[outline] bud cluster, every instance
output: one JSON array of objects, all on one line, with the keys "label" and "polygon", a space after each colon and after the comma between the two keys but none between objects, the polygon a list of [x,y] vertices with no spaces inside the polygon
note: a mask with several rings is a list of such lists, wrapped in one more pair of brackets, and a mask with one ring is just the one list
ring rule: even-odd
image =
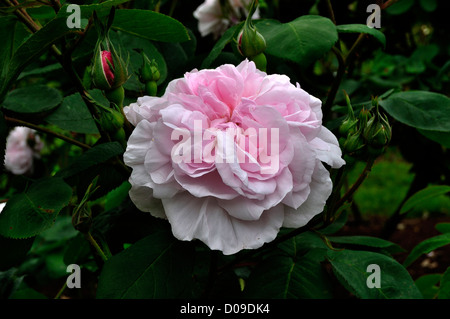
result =
[{"label": "bud cluster", "polygon": [[120,53],[115,48],[108,35],[108,31],[114,16],[114,10],[111,10],[107,25],[103,25],[96,16],[96,24],[99,35],[99,37],[95,47],[93,59],[91,67],[91,82],[94,88],[102,90],[105,96],[110,101],[110,107],[106,107],[96,104],[99,116],[97,120],[103,130],[111,140],[117,141],[126,147],[126,136],[124,128],[125,118],[122,111],[125,94],[123,84],[129,79],[128,68],[128,59],[125,61]]},{"label": "bud cluster", "polygon": [[348,109],[346,117],[339,128],[339,132],[341,136],[340,141],[342,147],[349,155],[362,157],[367,156],[378,156],[383,152],[385,147],[389,144],[392,136],[392,130],[388,120],[387,116],[379,111],[377,98],[372,99],[372,108],[370,109],[362,108],[357,117],[355,115],[349,98],[347,94],[345,94]]},{"label": "bud cluster", "polygon": [[154,59],[150,60],[144,52],[142,52],[143,61],[143,65],[140,71],[139,79],[145,86],[145,91],[147,95],[152,96],[157,96],[157,83],[160,78],[160,72],[158,68],[158,65]]}]

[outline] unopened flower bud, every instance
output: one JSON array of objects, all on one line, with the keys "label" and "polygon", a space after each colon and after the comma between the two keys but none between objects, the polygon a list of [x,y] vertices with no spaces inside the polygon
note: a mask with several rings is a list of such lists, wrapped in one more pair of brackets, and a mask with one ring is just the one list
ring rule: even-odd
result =
[{"label": "unopened flower bud", "polygon": [[113,90],[123,85],[128,79],[127,63],[119,56],[110,42],[106,38],[106,50],[101,49],[102,45],[100,40],[98,44],[97,43],[92,70],[92,83],[94,87],[106,91]]},{"label": "unopened flower bud", "polygon": [[246,57],[253,61],[260,70],[265,71],[267,62],[264,52],[266,48],[266,42],[263,36],[258,32],[256,28],[252,22],[252,16],[256,10],[259,1],[253,1],[246,20],[242,29],[238,36],[237,41],[237,47],[242,56]]},{"label": "unopened flower bud", "polygon": [[347,115],[345,119],[343,121],[339,128],[339,132],[342,136],[346,136],[350,134],[354,134],[358,130],[357,123],[358,125],[358,120],[355,116],[353,110],[349,97],[346,92],[344,92],[345,98],[346,96],[347,108]]},{"label": "unopened flower bud", "polygon": [[114,89],[106,90],[105,93],[106,98],[112,103],[119,107],[123,107],[123,103],[125,95],[125,92],[123,86],[120,86]]},{"label": "unopened flower bud", "polygon": [[368,121],[371,116],[371,111],[363,107],[359,114],[360,128],[361,126],[363,130],[367,125]]},{"label": "unopened flower bud", "polygon": [[365,145],[364,140],[360,133],[362,132],[358,131],[356,132],[348,135],[343,145],[344,150],[349,153],[354,153],[364,148]]},{"label": "unopened flower bud", "polygon": [[140,71],[140,79],[142,83],[147,83],[145,82],[153,81],[157,82],[160,78],[160,73],[158,67],[158,65],[154,59],[150,61],[150,59],[143,52],[143,58],[144,62],[142,67]]},{"label": "unopened flower bud", "polygon": [[144,52],[142,52],[143,61],[143,65],[140,70],[139,79],[145,86],[145,93],[150,96],[157,96],[157,82],[160,78],[160,74],[157,63],[154,59],[150,60]]},{"label": "unopened flower bud", "polygon": [[373,147],[380,149],[388,145],[391,139],[392,133],[391,128],[386,117],[381,115],[379,116],[374,116],[370,119],[370,123],[367,128],[364,134],[368,144]]},{"label": "unopened flower bud", "polygon": [[250,58],[256,56],[265,51],[266,47],[266,42],[263,36],[258,32],[254,26],[247,23],[245,23],[243,28],[238,37],[238,49],[241,54],[242,55]]},{"label": "unopened flower bud", "polygon": [[145,83],[145,93],[150,96],[156,96],[157,94],[157,85],[156,81],[150,81]]}]

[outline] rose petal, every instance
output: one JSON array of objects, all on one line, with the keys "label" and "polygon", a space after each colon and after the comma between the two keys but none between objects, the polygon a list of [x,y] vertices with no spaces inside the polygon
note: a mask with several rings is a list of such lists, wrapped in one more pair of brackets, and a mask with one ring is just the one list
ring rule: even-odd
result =
[{"label": "rose petal", "polygon": [[283,227],[296,228],[306,225],[313,217],[322,212],[327,200],[331,193],[332,189],[332,182],[328,172],[320,161],[317,161],[317,164],[313,174],[311,183],[309,185],[311,190],[307,199],[301,206],[295,209],[285,205],[285,217],[283,223]]},{"label": "rose petal", "polygon": [[199,239],[207,245],[213,250],[220,250],[226,255],[234,254],[243,249],[256,249],[262,246],[264,243],[272,241],[276,237],[283,220],[283,206],[277,206],[265,212],[258,221],[244,221],[231,217],[224,209],[217,205],[216,199],[210,197],[204,198],[197,198],[193,197],[187,193],[182,193],[175,196],[171,199],[163,199],[163,203],[166,214],[171,225],[174,236],[180,240],[189,241],[195,239]]}]

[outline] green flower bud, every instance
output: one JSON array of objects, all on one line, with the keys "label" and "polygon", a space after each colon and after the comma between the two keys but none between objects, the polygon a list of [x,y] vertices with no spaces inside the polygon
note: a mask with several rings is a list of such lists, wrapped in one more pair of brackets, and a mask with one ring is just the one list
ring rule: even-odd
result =
[{"label": "green flower bud", "polygon": [[382,148],[388,145],[390,141],[392,136],[392,132],[390,126],[386,117],[379,116],[379,118],[374,116],[372,121],[371,121],[370,125],[364,135],[369,145],[375,148]]},{"label": "green flower bud", "polygon": [[372,101],[375,105],[376,110],[375,114],[371,114],[364,129],[363,135],[369,146],[376,149],[381,149],[388,145],[391,139],[392,131],[387,117],[379,112],[377,98]]},{"label": "green flower bud", "polygon": [[349,134],[343,145],[344,150],[349,153],[354,153],[363,149],[365,145],[364,140],[359,131],[356,132],[352,134]]},{"label": "green flower bud", "polygon": [[266,42],[263,36],[258,32],[254,26],[247,23],[245,23],[243,28],[241,32],[239,33],[238,38],[238,49],[241,54],[242,55],[249,58],[256,56],[265,51],[266,47]]},{"label": "green flower bud", "polygon": [[91,73],[92,83],[94,87],[104,91],[113,90],[123,85],[129,78],[127,69],[128,65],[116,51],[113,46],[108,37],[106,37],[104,41],[99,40],[97,44],[94,56]]},{"label": "green flower bud", "polygon": [[155,81],[150,81],[145,83],[145,91],[147,95],[152,96],[156,96],[157,94],[157,85]]},{"label": "green flower bud", "polygon": [[113,141],[116,141],[120,143],[125,150],[127,145],[126,134],[124,128],[121,128],[115,132],[111,137]]},{"label": "green flower bud", "polygon": [[349,134],[354,134],[358,130],[357,123],[358,125],[358,120],[355,116],[353,110],[349,97],[345,91],[344,93],[347,104],[347,115],[343,122],[342,123],[339,128],[339,132],[342,136],[346,136]]},{"label": "green flower bud", "polygon": [[257,68],[261,71],[265,72],[266,70],[267,65],[267,61],[266,57],[264,53],[259,53],[258,55],[251,57],[250,56],[250,60],[254,62]]},{"label": "green flower bud", "polygon": [[144,60],[142,68],[140,70],[140,80],[143,84],[144,83],[151,81],[158,81],[160,78],[160,74],[157,63],[154,59],[152,60],[149,59],[144,52],[142,52],[143,60]]},{"label": "green flower bud", "polygon": [[371,113],[370,110],[366,109],[363,107],[359,114],[360,127],[362,127],[364,129],[366,126],[370,117],[371,117]]},{"label": "green flower bud", "polygon": [[125,94],[123,86],[121,86],[119,87],[114,89],[108,90],[105,91],[105,95],[108,100],[112,103],[119,107],[123,107],[123,103],[125,95]]},{"label": "green flower bud", "polygon": [[258,32],[251,19],[258,5],[258,1],[254,0],[251,5],[247,18],[241,31],[238,36],[237,41],[237,47],[241,55],[250,59],[255,58],[258,63],[265,68],[266,61],[265,60],[265,56],[261,55],[266,49],[266,42],[263,36]]}]

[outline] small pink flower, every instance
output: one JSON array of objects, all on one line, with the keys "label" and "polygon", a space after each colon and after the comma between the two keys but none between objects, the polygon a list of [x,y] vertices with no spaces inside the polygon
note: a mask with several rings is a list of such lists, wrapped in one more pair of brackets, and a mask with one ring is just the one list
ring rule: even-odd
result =
[{"label": "small pink flower", "polygon": [[7,143],[4,163],[6,169],[16,175],[20,175],[33,172],[33,163],[35,158],[40,158],[40,153],[43,147],[43,143],[38,135],[36,135],[34,130],[26,127],[15,127],[10,133],[7,139]]},{"label": "small pink flower", "polygon": [[114,65],[112,56],[111,52],[107,51],[101,51],[101,55],[102,61],[103,71],[108,82],[111,86],[113,85],[114,81],[114,70],[112,70],[109,64],[109,62],[114,69]]},{"label": "small pink flower", "polygon": [[[212,33],[215,39],[219,37],[230,27],[240,22],[245,19],[248,13],[247,9],[250,4],[251,0],[228,0],[224,1],[224,6],[221,6],[220,0],[206,0],[194,11],[194,16],[198,21],[198,27],[200,34],[204,37]],[[259,19],[259,11],[257,10],[252,18]]]},{"label": "small pink flower", "polygon": [[337,139],[322,123],[321,101],[291,83],[288,77],[276,74],[270,75],[257,70],[254,63],[246,60],[237,66],[224,65],[215,69],[195,70],[170,83],[162,97],[143,97],[124,109],[127,118],[136,127],[129,139],[124,157],[125,163],[133,169],[129,180],[131,184],[130,197],[138,208],[155,216],[169,219],[174,236],[181,240],[199,239],[215,250],[220,250],[225,254],[233,254],[243,249],[255,249],[275,239],[281,227],[300,228],[322,211],[332,189],[332,183],[328,172],[322,161],[336,169],[344,164]]}]

